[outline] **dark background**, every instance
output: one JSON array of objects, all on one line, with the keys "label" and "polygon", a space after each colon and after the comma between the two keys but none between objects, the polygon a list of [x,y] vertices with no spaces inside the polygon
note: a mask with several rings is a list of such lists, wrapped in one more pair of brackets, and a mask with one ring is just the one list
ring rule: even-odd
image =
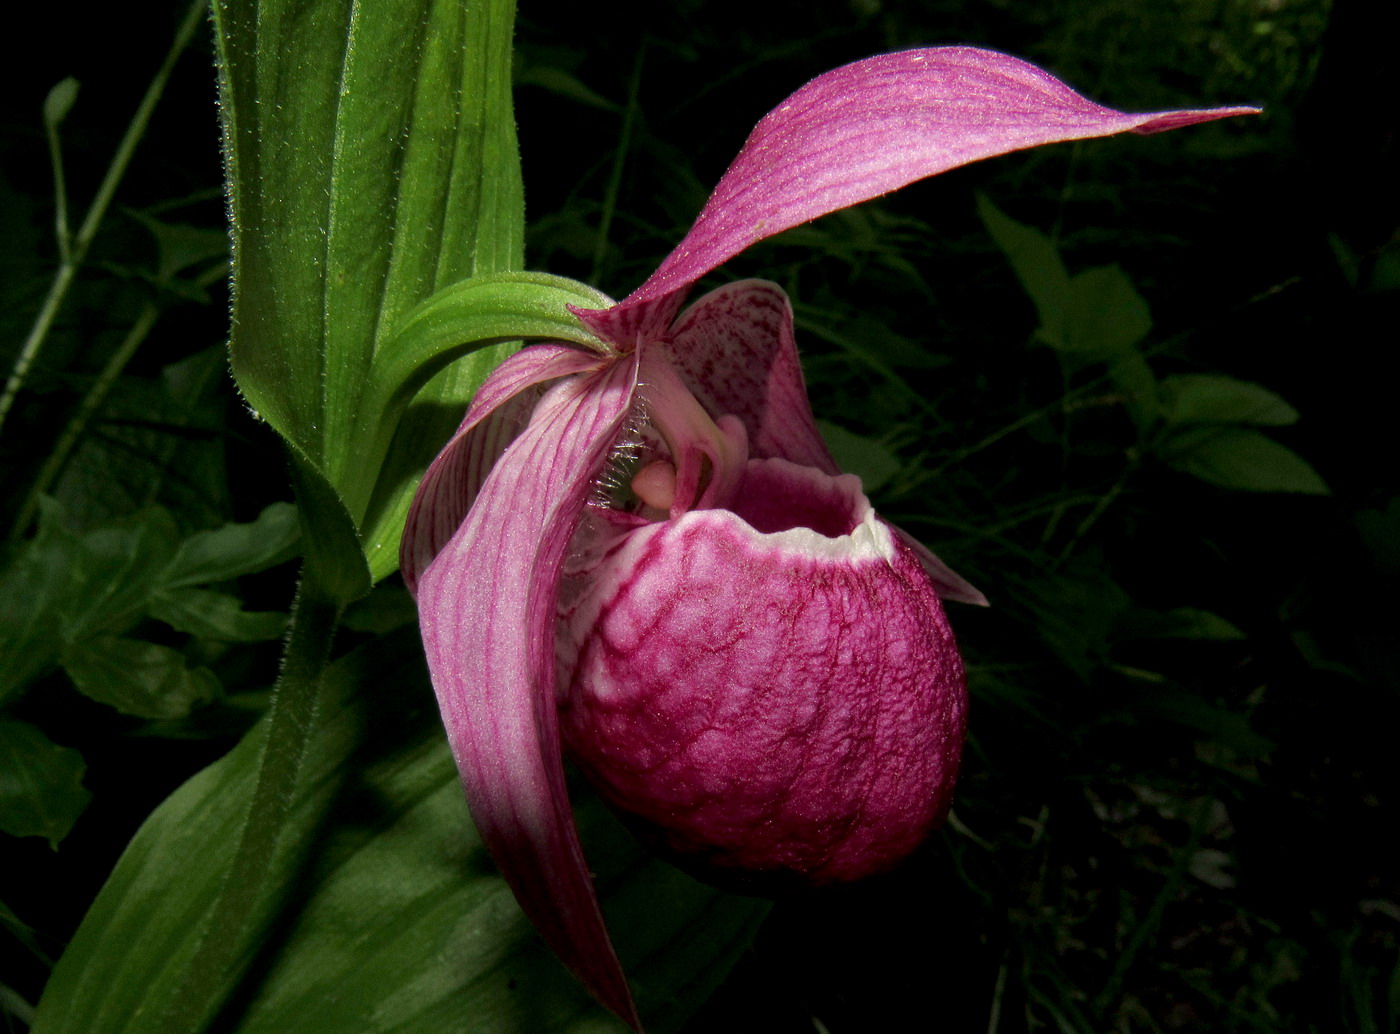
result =
[{"label": "dark background", "polygon": [[[1168,134],[1055,147],[972,166],[752,249],[712,279],[764,274],[791,291],[817,415],[882,446],[898,469],[871,497],[988,593],[992,609],[950,609],[970,666],[973,729],[953,824],[899,872],[856,888],[778,904],[757,942],[690,1031],[1076,1030],[1389,1031],[1400,1029],[1394,732],[1400,726],[1395,625],[1400,531],[1392,377],[1400,269],[1393,5],[1348,0],[1192,0],[1162,6],[1119,0],[741,3],[685,1],[641,7],[522,4],[518,32],[518,115],[530,224],[527,265],[590,281],[619,298],[640,283],[680,236],[754,122],[806,79],[875,51],[953,42],[991,46],[1037,62],[1100,102],[1128,110],[1258,103],[1263,116]],[[216,366],[226,331],[226,292],[161,282],[143,213],[217,234],[224,218],[208,29],[182,59],[40,362],[0,436],[0,513],[13,514],[78,401],[143,304],[155,299],[162,315],[55,489],[78,527],[123,514],[147,488],[193,529],[251,516],[289,491],[276,444],[252,423],[223,378],[178,418],[137,422],[133,414],[163,369],[206,352]],[[1218,373],[1267,386],[1300,411],[1298,424],[1269,432],[1316,468],[1332,495],[1250,492],[1204,483],[1164,464],[1092,378],[1032,342],[1036,312],[975,213],[979,191],[1010,216],[1052,235],[1071,272],[1116,262],[1150,304],[1155,328],[1142,346],[1156,374]],[[53,194],[39,110],[50,86],[71,74],[82,87],[61,134],[76,225],[183,10],[167,3],[35,8],[38,30],[5,33],[0,141],[0,368],[7,372],[53,274]],[[85,753],[94,802],[56,852],[38,838],[5,839],[0,899],[35,931],[40,951],[0,978],[29,1002],[129,835],[160,798],[229,745],[241,722],[225,713],[165,731],[85,703],[53,677],[24,700],[21,714]],[[255,700],[276,669],[274,643],[221,670],[232,694]],[[240,583],[249,607],[285,607],[293,571],[285,567]],[[1240,634],[1204,636],[1152,622],[1183,607],[1216,615]],[[134,463],[114,474],[113,449]]]}]

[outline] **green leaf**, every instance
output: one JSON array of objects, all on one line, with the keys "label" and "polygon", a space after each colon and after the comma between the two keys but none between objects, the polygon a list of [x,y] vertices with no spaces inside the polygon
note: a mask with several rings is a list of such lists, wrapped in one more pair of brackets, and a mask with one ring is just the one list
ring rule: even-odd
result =
[{"label": "green leaf", "polygon": [[287,503],[275,503],[268,506],[253,522],[228,524],[213,530],[195,533],[182,541],[163,582],[171,588],[222,581],[246,574],[254,573],[287,561],[296,555],[300,534],[296,507]]},{"label": "green leaf", "polygon": [[[510,93],[513,4],[507,0],[389,0],[367,5],[348,0],[215,0],[214,9],[234,230],[236,282],[232,359],[235,377],[248,400],[338,499],[355,527],[360,527],[381,474],[394,420],[368,401],[375,355],[412,309],[436,290],[474,275],[519,267],[522,259],[523,205]],[[483,374],[481,369],[440,373],[419,395],[426,413],[413,440],[394,445],[420,468],[450,434]],[[412,491],[408,479],[394,475],[397,491]]]},{"label": "green leaf", "polygon": [[79,751],[54,743],[38,727],[26,722],[0,718],[0,829],[13,836],[44,836],[55,849],[88,805],[92,796],[81,784],[86,767]]},{"label": "green leaf", "polygon": [[1184,607],[1163,611],[1135,608],[1124,618],[1125,630],[1132,638],[1153,639],[1181,639],[1215,641],[1237,641],[1247,638],[1244,632],[1228,620],[1213,612],[1197,608]]},{"label": "green leaf", "polygon": [[275,639],[286,630],[287,615],[279,612],[251,612],[243,610],[240,598],[211,590],[183,588],[158,592],[149,602],[148,614],[180,631],[194,636],[228,642],[251,642]]},{"label": "green leaf", "polygon": [[897,457],[877,440],[858,435],[839,426],[825,421],[818,421],[820,433],[841,470],[859,476],[866,494],[875,491],[885,484],[901,470],[901,464]]},{"label": "green leaf", "polygon": [[60,628],[66,590],[73,559],[79,549],[76,538],[64,528],[50,507],[41,511],[39,531],[35,538],[20,546],[0,576],[0,702],[18,694],[27,683],[55,664],[61,643]]},{"label": "green leaf", "polygon": [[184,658],[179,652],[157,644],[114,636],[93,636],[69,645],[60,655],[63,667],[76,686],[84,695],[131,715],[155,719],[182,718],[196,708],[219,697],[223,691],[217,679],[208,669],[187,667]]},{"label": "green leaf", "polygon": [[[274,904],[253,918],[240,957],[260,955],[259,976],[219,1019],[220,1029],[242,1033],[355,1034],[536,1034],[622,1031],[620,1023],[597,1007],[537,939],[473,831],[422,666],[417,637],[411,633],[378,640],[338,661],[328,672],[320,718],[285,836],[268,875],[275,898],[295,909],[282,916]],[[263,737],[262,725],[227,757],[194,778],[157,809],[137,835],[63,955],[39,1005],[32,1034],[134,1034],[152,1029],[189,963],[249,798]],[[765,906],[703,887],[646,855],[591,796],[581,806],[585,841],[621,951],[654,1031],[674,1030],[718,981],[750,938]]]},{"label": "green leaf", "polygon": [[542,273],[507,272],[473,277],[440,290],[408,314],[398,332],[386,342],[375,358],[374,392],[366,403],[370,410],[396,417],[416,394],[418,401],[397,424],[392,447],[387,440],[370,450],[376,454],[387,452],[389,456],[360,535],[375,581],[397,569],[399,540],[413,494],[425,465],[446,442],[466,411],[465,403],[457,411],[426,403],[422,385],[447,374],[455,377],[468,398],[521,337],[568,341],[599,349],[602,345],[567,311],[567,305],[598,309],[613,303],[607,296],[578,282]]},{"label": "green leaf", "polygon": [[1041,325],[1040,334],[1047,343],[1057,348],[1064,347],[1068,341],[1071,281],[1069,275],[1054,245],[1048,237],[1033,228],[1015,221],[996,208],[986,196],[979,194],[977,198],[978,213],[992,238],[1009,260],[1017,277],[1035,304]]},{"label": "green leaf", "polygon": [[1066,334],[1060,348],[1090,358],[1106,360],[1134,353],[1134,346],[1149,334],[1152,324],[1149,308],[1124,272],[1116,265],[1088,269],[1075,275],[1070,282]]},{"label": "green leaf", "polygon": [[1166,377],[1160,384],[1160,392],[1168,421],[1179,424],[1206,423],[1227,423],[1266,426],[1289,426],[1299,419],[1299,413],[1279,396],[1258,384],[1220,375],[1193,374]]},{"label": "green leaf", "polygon": [[1227,427],[1199,427],[1182,431],[1169,437],[1162,447],[1163,456],[1173,468],[1218,486],[1260,492],[1287,492],[1322,495],[1330,494],[1330,489],[1310,464],[1290,449],[1255,430]]},{"label": "green leaf", "polygon": [[62,509],[51,499],[42,500],[39,531],[35,538],[21,547],[0,581],[0,698],[16,694],[28,682],[53,666],[62,648],[92,635],[121,633],[137,623],[169,560],[170,542],[178,536],[169,513],[154,507],[125,519],[106,524],[79,535],[66,529]]},{"label": "green leaf", "polygon": [[[243,613],[234,598],[192,588],[195,584],[223,580],[264,569],[294,555],[299,538],[296,507],[276,503],[250,524],[233,524],[187,537],[172,553],[170,544],[180,537],[169,513],[154,507],[77,535],[65,527],[65,512],[51,499],[41,503],[39,534],[19,548],[10,566],[0,576],[0,698],[17,694],[28,683],[58,663],[59,657],[84,693],[131,713],[151,717],[183,716],[193,704],[175,704],[178,698],[200,703],[216,694],[209,672],[186,672],[177,654],[162,647],[117,639],[148,617],[156,617],[182,632],[227,641],[252,641],[277,637],[285,624],[284,615]],[[351,547],[352,560],[364,570],[358,547]],[[117,670],[129,661],[139,666],[129,671]]]},{"label": "green leaf", "polygon": [[469,350],[518,338],[532,338],[573,342],[602,351],[602,345],[567,309],[568,304],[585,308],[605,308],[614,302],[597,290],[573,280],[538,272],[506,272],[473,277],[446,287],[415,308],[375,358],[373,380],[381,396],[379,409],[388,410],[396,399],[411,399],[436,372]]},{"label": "green leaf", "polygon": [[207,267],[213,260],[226,260],[229,246],[228,234],[221,230],[180,223],[168,223],[144,212],[134,211],[129,214],[151,232],[157,247],[157,259],[155,271],[151,278],[155,284],[193,300],[207,300],[207,291],[190,279],[181,280],[179,274],[195,266]]},{"label": "green leaf", "polygon": [[321,591],[330,599],[342,604],[358,599],[369,591],[373,583],[360,542],[358,529],[341,496],[320,471],[298,452],[295,446],[289,446],[291,461],[289,465],[307,561],[306,571],[313,572]]}]

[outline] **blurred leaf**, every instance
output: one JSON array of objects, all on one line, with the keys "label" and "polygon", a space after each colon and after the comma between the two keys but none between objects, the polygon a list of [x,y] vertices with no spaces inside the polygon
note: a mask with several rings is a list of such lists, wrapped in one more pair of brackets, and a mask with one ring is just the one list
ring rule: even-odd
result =
[{"label": "blurred leaf", "polygon": [[1297,411],[1276,394],[1257,384],[1225,376],[1224,375],[1172,375],[1161,381],[1159,388],[1167,419],[1176,424],[1205,423],[1226,423],[1268,426],[1286,426],[1295,423],[1299,417]]},{"label": "blurred leaf", "polygon": [[1040,320],[1042,338],[1053,347],[1065,347],[1069,339],[1070,277],[1054,245],[1047,236],[1006,216],[983,194],[977,196],[978,213],[991,236],[1010,262],[1017,277],[1034,303]]},{"label": "blurred leaf", "polygon": [[202,589],[183,588],[159,591],[149,602],[148,615],[170,625],[177,630],[194,636],[228,642],[252,642],[274,639],[283,633],[287,624],[287,615],[280,612],[251,612],[243,610],[241,600],[228,594]]},{"label": "blurred leaf", "polygon": [[[220,1028],[245,1034],[340,1032],[438,1034],[537,1034],[621,1031],[620,1023],[593,1003],[534,935],[471,827],[456,773],[427,684],[416,634],[378,639],[337,662],[328,673],[320,724],[271,877],[298,914],[273,929],[274,907],[253,918],[242,952],[265,951],[261,981],[220,1021]],[[199,774],[162,804],[137,834],[56,968],[35,1016],[33,1034],[111,1034],[148,1031],[188,964],[250,798],[265,722],[227,757]],[[615,925],[620,949],[656,1031],[673,1030],[723,976],[767,906],[707,889],[648,856],[595,799],[581,804],[585,841],[609,913],[627,918]]]},{"label": "blurred leaf", "polygon": [[1100,565],[1101,558],[1086,555],[1077,559],[1073,567],[1058,575],[1047,575],[1026,586],[1037,632],[1063,663],[1087,681],[1095,667],[1108,655],[1114,632],[1121,616],[1131,603],[1127,594]]},{"label": "blurred leaf", "polygon": [[287,503],[272,503],[251,523],[228,523],[219,528],[191,535],[181,543],[165,580],[166,586],[175,587],[222,581],[241,575],[254,573],[282,563],[296,556],[300,535],[296,507]]},{"label": "blurred leaf", "polygon": [[418,621],[417,605],[402,583],[391,582],[380,582],[367,596],[350,604],[342,617],[342,626],[355,631],[383,634],[412,625],[416,625]]},{"label": "blurred leaf", "polygon": [[1131,707],[1141,718],[1151,721],[1168,721],[1204,735],[1228,748],[1241,758],[1263,758],[1276,749],[1277,744],[1254,729],[1247,716],[1213,704],[1182,688],[1168,686],[1134,694],[1130,699]]},{"label": "blurred leaf", "polygon": [[1366,547],[1371,554],[1379,570],[1392,577],[1400,576],[1400,496],[1395,496],[1381,509],[1362,509],[1357,512],[1355,518],[1356,527]]},{"label": "blurred leaf", "polygon": [[52,742],[38,727],[25,722],[0,717],[0,829],[13,836],[44,836],[55,849],[91,801],[91,793],[81,784],[86,767],[80,752]]},{"label": "blurred leaf", "polygon": [[0,702],[16,694],[25,684],[54,664],[61,644],[60,623],[68,576],[73,566],[69,557],[78,550],[76,537],[67,532],[49,510],[44,510],[36,537],[18,548],[0,575]]},{"label": "blurred leaf", "polygon": [[169,223],[143,212],[133,210],[130,215],[150,231],[157,245],[157,262],[152,280],[159,286],[194,301],[208,301],[207,290],[189,279],[180,279],[179,274],[195,266],[206,267],[214,260],[227,260],[230,240],[225,230],[185,224]]},{"label": "blurred leaf", "polygon": [[1144,608],[1133,608],[1124,618],[1124,630],[1127,635],[1138,638],[1225,641],[1243,640],[1248,637],[1239,628],[1218,614],[1197,608],[1183,607],[1165,611],[1155,611]]},{"label": "blurred leaf", "polygon": [[878,490],[901,470],[903,464],[879,441],[853,433],[837,425],[824,421],[818,421],[820,433],[841,470],[859,476],[867,494]]},{"label": "blurred leaf", "polygon": [[39,533],[20,547],[0,579],[0,699],[13,694],[61,660],[83,693],[133,714],[154,718],[181,717],[193,705],[217,696],[217,684],[206,670],[187,671],[177,652],[119,637],[151,615],[186,633],[227,641],[252,641],[277,637],[286,619],[282,615],[243,612],[233,597],[193,590],[196,583],[225,580],[268,567],[292,557],[298,541],[297,510],[289,504],[273,504],[251,524],[231,524],[181,539],[171,515],[157,506],[78,534],[67,530],[61,506],[47,498],[41,504]]},{"label": "blurred leaf", "polygon": [[138,619],[169,556],[170,542],[177,537],[173,522],[166,512],[156,507],[78,535],[63,527],[63,514],[54,500],[42,500],[39,531],[34,539],[22,545],[0,580],[0,698],[11,695],[55,664],[61,649],[90,635],[125,631]]},{"label": "blurred leaf", "polygon": [[1163,457],[1173,468],[1219,486],[1258,492],[1288,492],[1323,495],[1331,494],[1329,488],[1313,468],[1293,451],[1257,431],[1247,429],[1207,427],[1181,431],[1171,435],[1162,446]]},{"label": "blurred leaf", "polygon": [[61,662],[65,671],[84,695],[131,715],[154,719],[182,718],[198,707],[217,698],[222,694],[221,684],[209,669],[187,667],[184,656],[176,650],[153,643],[114,636],[93,636],[69,645],[61,653]]},{"label": "blurred leaf", "polygon": [[120,518],[155,502],[167,507],[192,525],[206,525],[224,520],[230,507],[224,455],[224,416],[228,407],[227,352],[215,345],[162,368],[159,379],[125,375],[117,381],[97,417],[66,464],[52,492],[76,528]]},{"label": "blurred leaf", "polygon": [[1089,269],[1072,277],[1069,287],[1065,337],[1059,346],[1065,350],[1106,360],[1129,352],[1150,332],[1152,321],[1147,304],[1123,271],[1117,265]]},{"label": "blurred leaf", "polygon": [[610,112],[621,113],[621,106],[598,94],[581,81],[574,73],[558,66],[540,63],[531,63],[516,69],[515,81],[518,86],[537,86],[557,95],[587,106]]}]

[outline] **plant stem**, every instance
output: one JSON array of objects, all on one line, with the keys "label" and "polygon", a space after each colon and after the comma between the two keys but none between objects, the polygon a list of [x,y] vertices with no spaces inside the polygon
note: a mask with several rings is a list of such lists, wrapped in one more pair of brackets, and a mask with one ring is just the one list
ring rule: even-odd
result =
[{"label": "plant stem", "polygon": [[616,153],[605,192],[590,273],[588,283],[599,283],[606,254],[611,223],[615,213],[626,161],[639,108],[640,81],[647,48],[645,38],[635,56],[629,84],[628,99]]},{"label": "plant stem", "polygon": [[80,228],[66,249],[60,239],[61,261],[44,302],[21,349],[0,397],[0,430],[15,401],[84,260],[86,252],[104,219],[113,197],[147,128],[154,109],[165,89],[177,59],[188,45],[204,17],[205,0],[196,0],[189,9],[162,64],[150,84],[121,141]]},{"label": "plant stem", "polygon": [[323,677],[342,607],[324,593],[306,570],[292,610],[292,625],[283,655],[283,665],[267,717],[268,729],[250,806],[236,848],[184,980],[156,1028],[162,1034],[197,1034],[215,1014],[234,984],[254,916],[262,913],[275,888],[269,887],[269,872],[280,850],[318,714]]}]

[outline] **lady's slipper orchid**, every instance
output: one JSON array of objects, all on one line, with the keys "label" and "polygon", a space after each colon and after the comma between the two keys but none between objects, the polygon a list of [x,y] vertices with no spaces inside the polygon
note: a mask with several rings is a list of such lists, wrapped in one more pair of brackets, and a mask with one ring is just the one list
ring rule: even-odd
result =
[{"label": "lady's slipper orchid", "polygon": [[501,365],[482,387],[459,431],[427,472],[406,525],[401,568],[417,599],[432,678],[475,822],[523,907],[549,944],[603,1003],[641,1030],[634,1004],[603,924],[569,808],[562,759],[564,748],[609,802],[647,825],[672,853],[720,876],[753,874],[810,884],[851,879],[888,867],[909,852],[948,811],[967,710],[961,663],[938,597],[983,603],[980,594],[919,545],[875,516],[855,477],[840,474],[817,431],[805,393],[786,295],[769,282],[734,282],[680,310],[694,282],[759,239],[967,162],[1041,144],[1127,132],[1150,133],[1255,110],[1247,107],[1128,115],[1093,104],[1041,70],[1000,53],[957,47],[889,53],[834,70],[806,85],[760,122],[682,243],[632,296],[609,308],[574,312],[600,342],[593,352],[556,343],[528,347]]}]

